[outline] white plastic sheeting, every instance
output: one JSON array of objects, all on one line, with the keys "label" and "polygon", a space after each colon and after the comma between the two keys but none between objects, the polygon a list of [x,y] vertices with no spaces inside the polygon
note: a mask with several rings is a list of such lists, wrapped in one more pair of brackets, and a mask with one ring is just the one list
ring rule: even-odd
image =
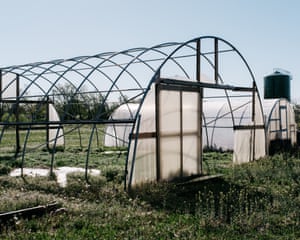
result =
[{"label": "white plastic sheeting", "polygon": [[250,104],[254,109],[254,117],[250,119],[250,115],[247,124],[241,124],[242,127],[246,125],[246,128],[236,128],[234,132],[234,143],[233,158],[233,162],[237,164],[249,162],[253,160],[256,160],[265,156],[266,154],[266,138],[264,126],[264,119],[262,106],[258,94],[255,94],[255,100],[254,105]]},{"label": "white plastic sheeting", "polygon": [[17,75],[13,73],[6,73],[2,75],[1,83],[1,87],[0,92],[1,90],[1,95],[2,99],[11,100],[16,100],[17,94],[16,90],[17,88]]},{"label": "white plastic sheeting", "polygon": [[203,146],[212,149],[225,151],[234,149],[234,143],[233,139],[234,131],[233,127],[236,125],[249,124],[251,121],[251,102],[248,98],[246,99],[236,99],[230,100],[230,105],[226,99],[218,100],[205,100],[203,106],[203,110],[204,114],[203,119],[204,121],[203,126]]},{"label": "white plastic sheeting", "polygon": [[[232,114],[227,101],[221,100],[217,101],[209,100],[205,100],[203,104],[203,109],[204,113],[203,118],[203,146],[206,147],[218,150],[233,150],[233,133],[234,135],[232,115],[234,117],[236,124],[248,123],[249,119],[249,101],[244,102],[236,101],[231,102],[234,113]],[[112,146],[114,147],[127,146],[132,128],[132,124],[108,124],[105,130],[105,140],[104,142],[105,146]],[[136,103],[122,105],[119,107],[111,114],[110,119],[120,120],[121,119],[131,119],[133,114],[135,114],[140,104]],[[188,120],[191,108],[194,104],[192,101],[191,106],[186,106],[184,117]],[[174,119],[170,108],[165,109],[166,113],[170,112],[168,123],[172,122]],[[151,126],[155,126],[155,121],[153,118],[153,122],[148,124],[148,129],[156,130]],[[153,109],[147,114],[155,114]],[[168,124],[164,127],[170,127],[173,125]],[[190,121],[190,124],[195,124]]]},{"label": "white plastic sheeting", "polygon": [[217,100],[208,100],[204,102],[203,113],[204,111],[203,136],[203,146],[211,149],[220,150],[233,150],[233,163],[244,163],[265,156],[265,132],[263,127],[264,121],[259,98],[256,94],[255,101],[255,115],[252,117],[252,98],[243,98],[245,97]]},{"label": "white plastic sheeting", "polygon": [[140,118],[138,118],[138,122],[134,131],[136,135],[137,133],[146,136],[148,135],[150,137],[138,138],[137,135],[131,140],[128,156],[128,166],[127,183],[134,184],[145,182],[153,181],[157,180],[157,174],[158,168],[157,164],[156,139],[156,127],[155,118],[156,114],[155,109],[155,89],[153,84],[151,89],[148,93],[140,110]]},{"label": "white plastic sheeting", "polygon": [[[203,138],[203,147],[219,150],[234,150],[234,132],[233,125],[244,125],[251,124],[251,101],[248,99],[234,99],[230,101],[233,112],[231,111],[227,100],[221,99],[223,100],[204,100],[203,105],[203,128],[202,132]],[[106,127],[105,134],[105,146],[127,146],[129,138],[129,135],[132,129],[132,124],[110,124]],[[139,103],[123,104],[113,112],[110,119],[130,119],[136,112],[139,106]],[[190,114],[192,114],[192,107],[195,105],[193,101],[197,102],[197,100],[193,98],[189,92],[189,95],[192,99],[190,106],[185,105],[185,113],[183,116],[187,121],[190,120],[187,126],[193,126],[194,123],[191,120]],[[154,131],[153,126],[155,126],[154,119],[153,122],[148,121],[148,129]],[[172,116],[173,115],[168,115],[170,119],[165,122],[169,123],[175,120]],[[146,114],[155,114],[153,109]],[[172,110],[169,108],[165,109],[166,113]],[[171,127],[172,125],[167,124],[166,127]]]},{"label": "white plastic sheeting", "polygon": [[[199,141],[202,136],[202,147],[206,147],[227,150],[233,150],[233,163],[245,163],[266,155],[266,145],[263,113],[258,94],[255,95],[255,103],[253,108],[252,93],[246,97],[217,100],[209,99],[203,99],[202,134],[199,128],[201,126],[199,118],[200,114],[199,93],[191,91],[163,90],[156,97],[155,85],[153,84],[144,101],[139,113],[140,117],[134,129],[128,157],[128,173],[127,180],[133,185],[145,182],[160,180],[168,180],[180,177],[196,175],[201,173],[201,151]],[[109,125],[106,130],[105,145],[110,146],[121,146],[128,141],[128,137],[131,131],[131,126]],[[127,119],[132,118],[131,114],[135,113],[140,104],[126,104],[118,108],[112,115],[111,119]],[[156,101],[160,102],[156,110]],[[254,114],[251,113],[254,108]]]},{"label": "white plastic sheeting", "polygon": [[[133,124],[128,123],[124,123],[120,124],[114,123],[116,124],[110,124],[106,126],[105,133],[104,145],[106,146],[113,147],[120,147],[127,146],[129,141],[129,134],[131,133]],[[114,110],[110,117],[110,120],[130,119],[134,118],[136,113],[139,106],[139,104],[137,103],[128,103],[120,106]]]},{"label": "white plastic sheeting", "polygon": [[[202,136],[203,147],[208,143],[218,148],[229,149],[233,149],[233,161],[236,163],[248,162],[266,155],[264,121],[263,113],[258,95],[256,93],[254,106],[255,112],[252,119],[252,100],[246,99],[230,99],[230,108],[227,100],[213,102],[211,99],[203,102],[202,135],[199,130],[199,103],[199,96],[196,92],[164,91],[160,92],[158,111],[155,108],[155,87],[153,85],[151,90],[146,97],[140,111],[140,119],[135,128],[134,134],[137,138],[132,140],[130,147],[128,159],[128,173],[127,180],[129,185],[133,185],[151,181],[162,180],[169,180],[178,177],[195,175],[201,173],[201,151],[199,148],[199,138]],[[159,122],[159,126],[155,125]]]},{"label": "white plastic sheeting", "polygon": [[199,102],[198,100],[199,92],[185,92],[164,90],[160,91],[159,110],[159,147],[158,151],[159,161],[159,171],[158,173],[159,179],[170,180],[179,177],[185,177],[200,174],[200,158],[198,122],[199,116]]},{"label": "white plastic sheeting", "polygon": [[[55,144],[55,147],[64,147],[64,135],[62,126],[61,126],[58,124],[49,124],[48,135],[48,146],[50,149],[54,147]],[[49,104],[49,121],[60,121],[59,115],[58,114],[53,104]]]},{"label": "white plastic sheeting", "polygon": [[[64,166],[66,167],[60,167],[56,169],[53,171],[56,176],[57,183],[62,187],[66,187],[67,185],[67,175],[73,173],[85,173],[85,169],[83,168],[74,167],[70,167]],[[49,169],[35,168],[23,168],[23,174],[27,176],[34,177],[42,176],[44,177],[49,176],[50,172],[50,170]],[[22,168],[18,168],[11,171],[10,174],[11,177],[17,177],[22,175]],[[89,169],[88,175],[89,174],[92,176],[97,176],[101,174],[100,170],[96,169]]]}]

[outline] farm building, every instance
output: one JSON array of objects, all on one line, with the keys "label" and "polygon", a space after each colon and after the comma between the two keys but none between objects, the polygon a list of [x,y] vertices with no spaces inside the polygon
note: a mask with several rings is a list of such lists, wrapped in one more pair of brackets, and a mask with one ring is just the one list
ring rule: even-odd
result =
[{"label": "farm building", "polygon": [[[0,149],[9,148],[15,152],[15,158],[22,158],[22,167],[25,163],[25,155],[40,148],[48,148],[51,162],[51,170],[55,165],[55,158],[58,147],[62,146],[67,149],[74,140],[86,154],[85,166],[87,175],[90,163],[99,160],[91,153],[105,146],[126,148],[125,179],[126,187],[150,181],[161,181],[203,175],[202,162],[204,147],[215,148],[222,142],[226,145],[219,148],[232,149],[234,161],[238,163],[247,162],[263,157],[266,153],[266,139],[263,108],[252,71],[241,53],[229,42],[218,37],[204,36],[181,43],[167,43],[147,48],[136,48],[118,52],[108,52],[90,56],[86,56],[20,65],[1,68],[1,120]],[[30,139],[34,131],[43,131],[46,136],[36,144]],[[8,146],[4,144],[9,137],[16,142]],[[223,140],[219,131],[227,132]],[[85,143],[81,138],[83,134],[87,134]]]},{"label": "farm building", "polygon": [[265,114],[266,132],[267,149],[271,155],[275,151],[277,147],[281,145],[285,147],[289,147],[297,145],[297,125],[295,121],[295,115],[293,107],[286,99],[265,99],[263,102],[263,106]]}]

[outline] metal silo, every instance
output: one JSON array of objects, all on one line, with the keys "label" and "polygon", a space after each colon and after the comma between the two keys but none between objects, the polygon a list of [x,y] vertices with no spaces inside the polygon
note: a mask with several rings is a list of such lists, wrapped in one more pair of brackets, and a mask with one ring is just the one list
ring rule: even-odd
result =
[{"label": "metal silo", "polygon": [[275,70],[274,73],[264,77],[264,97],[265,99],[284,98],[290,101],[290,84],[291,76],[288,72],[280,70]]}]

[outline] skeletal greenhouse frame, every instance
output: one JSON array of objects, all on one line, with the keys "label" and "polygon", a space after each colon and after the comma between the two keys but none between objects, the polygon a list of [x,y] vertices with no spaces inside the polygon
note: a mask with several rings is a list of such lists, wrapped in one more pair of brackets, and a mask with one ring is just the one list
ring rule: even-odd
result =
[{"label": "skeletal greenhouse frame", "polygon": [[[13,104],[6,119],[1,118],[0,126],[2,127],[0,138],[1,147],[3,135],[9,125],[16,128],[16,157],[22,157],[22,169],[27,151],[27,142],[31,132],[36,128],[47,129],[51,128],[56,130],[55,136],[40,144],[46,146],[52,143],[51,158],[51,173],[54,166],[57,140],[63,137],[60,131],[66,124],[72,126],[71,131],[75,131],[85,125],[91,125],[91,130],[87,146],[85,166],[86,171],[85,176],[87,180],[92,143],[99,130],[98,125],[110,126],[114,127],[130,124],[131,132],[127,141],[127,158],[125,166],[125,186],[130,187],[133,183],[136,160],[142,139],[151,139],[155,142],[156,166],[155,180],[166,180],[161,174],[160,164],[163,158],[160,152],[160,145],[163,140],[160,128],[161,121],[158,117],[161,105],[160,92],[166,91],[168,93],[179,92],[181,101],[185,95],[193,94],[198,99],[195,103],[197,130],[192,134],[196,142],[196,152],[197,170],[192,175],[202,174],[202,162],[203,136],[208,137],[207,122],[203,108],[203,101],[211,99],[224,98],[231,112],[227,114],[232,121],[232,129],[237,130],[248,130],[251,134],[251,140],[254,144],[249,155],[249,161],[256,159],[255,148],[256,130],[264,130],[264,124],[263,119],[256,123],[256,115],[262,115],[261,104],[254,76],[248,64],[242,55],[232,44],[225,40],[214,36],[203,36],[182,43],[178,42],[160,44],[149,48],[135,48],[118,52],[108,52],[90,56],[83,56],[72,58],[5,67],[0,68],[1,84],[0,104],[9,103]],[[63,94],[62,87],[67,85],[72,87],[70,96],[64,98],[64,107],[59,120],[52,121],[46,116],[45,120],[37,120],[34,116],[26,122],[20,121],[17,110],[21,104],[34,103],[36,112],[40,111],[43,105],[52,104],[57,107],[57,101]],[[248,79],[247,83],[238,80],[231,84],[223,74],[223,62],[221,58],[227,54],[233,54],[242,67],[233,65],[233,69],[243,68]],[[234,115],[234,110],[231,105],[231,99],[237,97],[248,97],[247,104],[250,104],[250,124],[240,124]],[[147,101],[147,97],[153,89],[155,93],[153,108],[154,112],[154,130],[142,132],[140,128],[141,121],[143,121],[143,109]],[[120,106],[135,102],[139,106],[135,114],[123,119],[114,119],[107,116]],[[176,136],[179,140],[181,168],[185,157],[183,151],[186,133],[182,124],[185,104],[181,102],[180,106],[179,123],[181,120],[181,128]],[[85,118],[75,115],[72,106],[74,98],[81,100],[80,104],[92,114]],[[88,102],[91,95],[98,99],[98,103],[92,111]],[[23,146],[20,142],[19,135],[20,128],[26,131]],[[222,92],[223,96],[206,94],[206,90]],[[202,72],[209,71],[209,81],[203,80]],[[15,121],[9,120],[10,116],[15,114]],[[182,168],[178,177],[184,177]],[[6,80],[7,76],[15,76],[8,81]],[[9,93],[9,89],[16,92],[13,94]],[[235,92],[239,95],[230,94]],[[217,128],[215,123],[213,129]]]}]

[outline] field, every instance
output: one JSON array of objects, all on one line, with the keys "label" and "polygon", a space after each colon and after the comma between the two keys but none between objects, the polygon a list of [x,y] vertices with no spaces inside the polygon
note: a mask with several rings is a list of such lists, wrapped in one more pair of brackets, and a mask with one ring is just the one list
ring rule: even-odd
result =
[{"label": "field", "polygon": [[[1,223],[0,239],[187,239],[300,239],[300,157],[297,151],[288,154],[282,153],[251,163],[239,166],[231,166],[231,153],[209,152],[204,153],[204,167],[206,172],[210,174],[223,174],[223,176],[191,184],[159,183],[145,185],[129,193],[124,191],[123,179],[125,158],[124,149],[106,149],[96,144],[92,148],[89,166],[103,171],[100,176],[89,178],[89,183],[85,182],[84,174],[73,174],[68,177],[68,186],[64,188],[60,187],[53,178],[43,177],[29,178],[14,178],[7,175],[8,171],[21,165],[20,157],[15,160],[13,149],[13,140],[1,150],[0,161],[0,192],[1,196],[0,211],[4,212],[56,202],[60,205],[59,209],[41,216],[22,217],[18,215],[6,222]],[[55,158],[55,166],[85,166],[86,156],[88,129],[81,133],[87,136],[82,138],[82,145],[70,134],[68,142],[73,142],[63,151],[57,152]],[[42,146],[27,154],[23,165],[34,167],[50,167],[51,155]],[[32,146],[44,136],[40,131],[32,135]],[[7,136],[7,141],[13,138]]]}]

